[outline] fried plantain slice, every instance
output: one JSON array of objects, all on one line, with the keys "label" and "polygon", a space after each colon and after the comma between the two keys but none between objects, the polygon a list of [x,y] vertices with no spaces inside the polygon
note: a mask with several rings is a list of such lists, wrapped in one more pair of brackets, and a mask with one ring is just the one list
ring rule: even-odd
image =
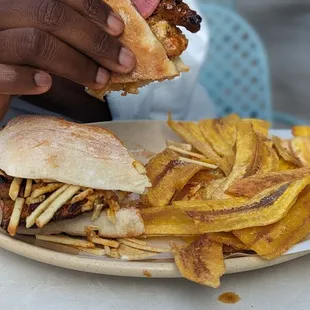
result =
[{"label": "fried plantain slice", "polygon": [[213,233],[207,234],[209,240],[231,247],[236,250],[242,250],[240,251],[249,250],[251,249],[239,239],[231,232],[219,232],[217,233]]},{"label": "fried plantain slice", "polygon": [[145,208],[140,210],[140,213],[143,219],[145,228],[145,236],[189,236],[201,235],[209,232],[209,224],[202,223],[195,221],[187,215],[185,211],[179,209],[172,206],[167,206],[163,207],[159,207]]},{"label": "fried plantain slice", "polygon": [[198,197],[194,200],[207,200],[212,199],[213,193],[220,187],[222,183],[226,181],[226,178],[219,178],[221,179],[216,179],[211,181],[207,184],[205,185],[197,192],[196,197]]},{"label": "fried plantain slice", "polygon": [[264,141],[262,137],[258,136],[259,144],[260,144],[258,152],[259,152],[259,159],[258,170],[256,174],[265,173],[267,173],[273,171],[278,171],[279,167],[279,158],[276,152],[268,141]]},{"label": "fried plantain slice", "polygon": [[255,227],[234,231],[234,234],[249,247],[261,256],[267,259],[273,259],[282,255],[294,245],[299,242],[310,233],[310,188],[308,185],[299,196],[298,199],[284,218],[278,222],[264,227]]},{"label": "fried plantain slice", "polygon": [[140,213],[143,219],[145,227],[145,235],[149,236],[158,235],[156,236],[187,235],[198,235],[202,234],[199,225],[195,225],[195,222],[182,211],[171,206],[167,206],[163,207],[160,207],[141,209]]},{"label": "fried plantain slice", "polygon": [[227,232],[249,227],[264,226],[274,223],[282,219],[287,213],[297,198],[298,194],[310,183],[310,177],[308,176],[301,180],[294,182],[277,185],[267,189],[257,195],[251,199],[243,198],[236,198],[224,200],[194,201],[182,201],[174,202],[173,206],[183,211],[194,220],[205,224],[204,228],[206,232]]},{"label": "fried plantain slice", "polygon": [[296,158],[292,151],[290,143],[290,140],[284,140],[278,137],[274,136],[273,135],[272,140],[277,151],[282,158],[286,161],[294,164],[298,166],[299,167],[303,166],[302,165],[298,158]]},{"label": "fried plantain slice", "polygon": [[265,173],[267,174],[256,175],[245,178],[234,183],[227,191],[228,194],[239,197],[247,197],[251,198],[270,187],[283,183],[296,181],[310,175],[310,168],[300,168],[294,169],[284,171]]},{"label": "fried plantain slice", "polygon": [[215,288],[220,287],[220,278],[225,272],[225,268],[222,245],[218,243],[210,241],[207,236],[202,236],[197,240],[189,244],[179,247],[174,244],[172,252],[173,252],[176,265],[181,274],[186,278],[197,283]]},{"label": "fried plantain slice", "polygon": [[286,161],[294,164],[300,167],[306,167],[310,166],[310,137],[297,137],[290,140],[283,140],[277,137],[272,137],[277,150],[281,157]]},{"label": "fried plantain slice", "polygon": [[201,183],[206,184],[216,179],[223,178],[223,173],[218,169],[214,170],[204,169],[200,171],[193,176],[188,183],[191,184],[196,184]]},{"label": "fried plantain slice", "polygon": [[[203,166],[193,164],[189,164],[178,161],[174,161],[169,163],[171,169],[167,170],[165,174],[157,184],[148,190],[147,194],[143,198],[144,202],[152,206],[156,207],[165,206],[169,204],[172,198],[176,192],[182,190],[184,187],[195,174],[204,168]],[[170,164],[173,163],[173,165]]]},{"label": "fried plantain slice", "polygon": [[281,159],[280,157],[278,167],[278,171],[282,171],[295,169],[299,168],[298,166],[290,162],[285,161],[282,157]]},{"label": "fried plantain slice", "polygon": [[170,162],[177,161],[179,157],[178,153],[168,149],[165,149],[164,151],[156,155],[150,160],[146,166],[147,175],[149,178],[153,186],[157,186],[156,185],[165,174],[169,168],[169,166]]},{"label": "fried plantain slice", "polygon": [[292,128],[292,132],[293,136],[298,137],[310,137],[310,126],[295,126]]},{"label": "fried plantain slice", "polygon": [[304,137],[298,137],[289,141],[290,149],[292,153],[292,157],[293,155],[298,161],[302,167],[309,167],[310,165],[310,138]]},{"label": "fried plantain slice", "polygon": [[212,147],[205,138],[201,132],[199,127],[197,123],[191,122],[181,122],[173,121],[169,115],[168,124],[173,131],[184,139],[188,143],[192,145],[199,151],[209,159],[214,162],[215,162],[218,167],[225,173],[225,175],[229,174],[231,170],[227,161],[225,158],[221,158],[213,149]]},{"label": "fried plantain slice", "polygon": [[244,121],[248,121],[252,123],[253,128],[255,132],[262,136],[267,137],[269,133],[269,130],[271,126],[271,123],[267,121],[259,119],[244,119]]},{"label": "fried plantain slice", "polygon": [[237,126],[236,158],[234,166],[230,175],[226,179],[214,192],[211,199],[223,199],[228,197],[225,192],[232,184],[238,180],[252,175],[256,173],[259,167],[259,153],[260,141],[254,131],[251,123],[244,121],[240,121]]},{"label": "fried plantain slice", "polygon": [[235,158],[235,152],[233,149],[236,143],[237,123],[241,120],[237,115],[233,114],[223,118],[217,119],[209,119],[201,120],[198,125],[202,133],[206,139],[210,144],[215,151],[222,157],[226,157],[232,168]]}]

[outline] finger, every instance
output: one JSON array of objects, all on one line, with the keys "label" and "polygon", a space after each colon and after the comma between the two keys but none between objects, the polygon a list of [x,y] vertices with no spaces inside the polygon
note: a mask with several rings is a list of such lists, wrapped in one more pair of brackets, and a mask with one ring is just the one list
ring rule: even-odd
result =
[{"label": "finger", "polygon": [[0,32],[0,44],[1,48],[0,59],[0,63],[5,63],[11,65],[22,65],[29,66],[53,73],[53,74],[61,76],[88,87],[101,88],[109,81],[109,74],[104,68],[98,68],[98,65],[90,59],[61,41],[47,33],[37,29],[27,28],[21,29],[12,29]]},{"label": "finger", "polygon": [[105,67],[115,72],[124,73],[131,72],[135,65],[135,58],[131,52],[123,47],[117,38],[109,35],[92,22],[69,7],[60,2],[53,0],[20,0],[18,1],[4,0],[0,12],[0,27],[13,28],[22,28],[26,27],[37,28],[49,33],[98,62],[101,66]]},{"label": "finger", "polygon": [[111,35],[117,36],[121,34],[124,29],[124,25],[123,21],[120,16],[116,13],[112,11],[111,7],[101,0],[62,0],[60,1],[74,9],[82,15],[99,25],[102,29]]},{"label": "finger", "polygon": [[42,94],[48,91],[52,84],[52,78],[48,73],[28,67],[15,66],[5,65],[0,64],[0,94],[13,95],[31,95]]},{"label": "finger", "polygon": [[3,120],[8,111],[11,98],[11,96],[2,94],[0,94],[0,120]]}]

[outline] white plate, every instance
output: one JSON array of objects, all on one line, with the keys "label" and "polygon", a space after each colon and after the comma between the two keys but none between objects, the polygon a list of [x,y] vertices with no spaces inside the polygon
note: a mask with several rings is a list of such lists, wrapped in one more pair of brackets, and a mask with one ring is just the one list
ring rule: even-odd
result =
[{"label": "white plate", "polygon": [[[181,276],[172,261],[154,261],[130,262],[99,258],[86,255],[82,256],[73,251],[69,251],[67,247],[50,245],[46,243],[36,244],[35,239],[31,237],[24,237],[12,238],[5,233],[0,231],[0,247],[17,254],[40,262],[65,268],[86,272],[113,275],[135,277],[144,277],[149,276],[161,278],[172,278]],[[164,122],[150,121],[141,121],[139,122],[120,122],[102,123],[101,125],[114,131],[129,147],[138,149],[140,146],[153,152],[161,151],[165,146],[165,139],[177,139]],[[269,261],[253,256],[226,259],[226,273],[229,274],[264,268],[292,260],[310,253],[310,250],[289,255],[284,255],[277,259]],[[281,132],[281,136],[287,136],[289,132]]]}]

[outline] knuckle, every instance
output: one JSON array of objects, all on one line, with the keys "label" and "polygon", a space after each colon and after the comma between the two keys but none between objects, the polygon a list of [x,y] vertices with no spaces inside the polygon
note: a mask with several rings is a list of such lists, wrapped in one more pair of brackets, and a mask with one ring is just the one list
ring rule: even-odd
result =
[{"label": "knuckle", "polygon": [[66,12],[65,5],[62,3],[57,1],[51,0],[38,0],[36,4],[35,8],[33,11],[35,15],[36,22],[40,24],[38,25],[44,29],[46,29],[54,31],[62,27],[63,27],[64,24],[66,20]]},{"label": "knuckle", "polygon": [[93,46],[93,52],[97,55],[99,56],[103,56],[107,54],[109,50],[110,49],[111,49],[113,45],[112,38],[106,33],[101,33],[95,40]]},{"label": "knuckle", "polygon": [[0,65],[0,84],[5,83],[12,83],[16,82],[18,74],[17,74],[16,70],[15,70],[4,65]]},{"label": "knuckle", "polygon": [[46,38],[43,32],[39,30],[34,28],[30,28],[22,34],[21,43],[21,58],[23,58],[27,61],[35,57],[39,56],[45,44],[46,40]]},{"label": "knuckle", "polygon": [[97,16],[99,12],[102,7],[102,5],[101,1],[95,0],[82,0],[83,4],[83,8],[84,12],[91,17]]},{"label": "knuckle", "polygon": [[24,60],[25,62],[29,63],[33,63],[34,60],[38,59],[42,59],[51,60],[54,58],[56,49],[55,43],[48,34],[43,31],[33,28],[31,28],[23,33],[23,37],[21,38],[20,53],[20,58]]}]

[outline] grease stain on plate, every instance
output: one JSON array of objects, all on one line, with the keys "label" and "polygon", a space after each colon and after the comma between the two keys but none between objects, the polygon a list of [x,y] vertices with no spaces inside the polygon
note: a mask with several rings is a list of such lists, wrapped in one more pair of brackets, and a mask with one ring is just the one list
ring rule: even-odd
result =
[{"label": "grease stain on plate", "polygon": [[144,276],[148,278],[151,278],[152,276],[152,275],[148,270],[144,270],[143,273]]}]

